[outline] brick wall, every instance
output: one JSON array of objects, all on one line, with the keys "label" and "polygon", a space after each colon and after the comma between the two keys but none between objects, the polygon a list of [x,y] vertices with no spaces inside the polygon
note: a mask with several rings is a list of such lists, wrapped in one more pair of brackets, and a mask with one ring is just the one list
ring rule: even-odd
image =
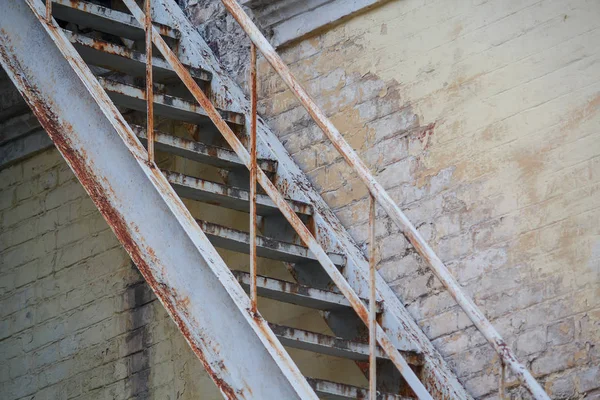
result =
[{"label": "brick wall", "polygon": [[0,171],[0,394],[2,400],[23,399],[117,399],[140,398],[173,399],[221,399],[220,395],[162,306],[156,299],[104,220],[57,151],[51,149],[13,166]]},{"label": "brick wall", "polygon": [[[283,50],[285,59],[367,163],[516,351],[555,398],[600,398],[600,295],[598,222],[598,146],[600,7],[594,1],[493,1],[485,2],[396,0]],[[0,398],[104,398],[216,399],[220,396],[191,352],[57,152],[53,149],[0,172]],[[498,360],[392,224],[380,214],[377,225],[379,269],[473,395],[482,399],[496,396]],[[363,186],[354,178],[277,77],[261,63],[261,111],[360,244],[366,240],[367,205]],[[206,24],[206,35],[217,35],[235,28],[218,10],[207,10],[220,16],[221,25]],[[247,258],[229,254],[226,262],[244,264]],[[244,62],[237,60],[230,69],[240,77]],[[514,384],[513,398],[527,397]]]},{"label": "brick wall", "polygon": [[[295,73],[453,272],[465,291],[471,295],[553,398],[600,398],[600,246],[599,229],[600,130],[600,3],[592,1],[447,1],[397,0],[342,23],[327,31],[280,50]],[[475,398],[495,397],[498,384],[498,358],[392,223],[380,211],[377,223],[379,272],[384,276]],[[260,111],[360,245],[367,239],[368,204],[365,189],[263,59],[260,68]],[[511,388],[514,398],[528,397],[511,378]]]}]

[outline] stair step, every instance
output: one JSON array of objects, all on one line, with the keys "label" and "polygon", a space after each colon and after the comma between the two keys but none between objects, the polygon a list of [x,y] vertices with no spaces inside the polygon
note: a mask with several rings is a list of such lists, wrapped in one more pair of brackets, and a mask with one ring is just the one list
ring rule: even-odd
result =
[{"label": "stair step", "polygon": [[[166,178],[180,196],[186,198],[220,206],[240,211],[249,212],[249,199],[250,195],[248,191],[240,188],[229,186],[214,182],[170,171],[163,171]],[[257,193],[256,200],[257,215],[269,215],[278,214],[279,210],[275,204],[267,195]],[[288,203],[296,213],[306,215],[312,215],[312,205],[298,201],[288,200]]]},{"label": "stair step", "polygon": [[[359,342],[300,329],[273,324],[269,324],[271,328],[283,345],[288,347],[305,350],[322,354],[359,361],[369,361],[369,347],[368,343]],[[422,365],[422,360],[418,353],[401,350],[403,356],[409,364],[416,365]],[[377,358],[386,359],[390,359],[378,346],[377,351]]]},{"label": "stair step", "polygon": [[[307,377],[308,382],[316,392],[320,399],[333,400],[362,399],[369,399],[369,391],[368,389],[335,382]],[[377,400],[415,400],[415,398],[386,393],[377,393]]]},{"label": "stair step", "polygon": [[[146,57],[145,53],[140,52],[129,49],[127,47],[92,38],[65,30],[64,32],[86,63],[125,73],[135,77],[145,77],[146,71]],[[153,74],[153,78],[155,82],[180,81],[176,73],[164,59],[156,57],[152,57]],[[212,76],[210,72],[197,68],[186,66],[186,68],[193,77],[201,81],[207,82],[211,80]]]},{"label": "stair step", "polygon": [[[201,106],[186,100],[177,97],[156,93],[154,95],[154,111],[155,115],[163,116],[173,119],[199,124],[205,122],[210,121],[206,113]],[[98,80],[107,92],[109,96],[117,105],[139,111],[146,111],[145,90],[139,87],[118,82],[98,76]],[[224,120],[232,124],[240,125],[244,125],[244,116],[241,114],[224,110],[219,111]]]},{"label": "stair step", "polygon": [[[261,257],[293,263],[298,263],[317,260],[307,247],[292,244],[261,236],[257,236],[257,255]],[[199,220],[196,220],[211,242],[217,247],[248,254],[249,252],[249,234],[245,232],[219,225]],[[332,253],[328,253],[332,261],[337,266],[342,268],[345,264],[345,257],[339,254]]]},{"label": "stair step", "polygon": [[[332,311],[346,309],[351,307],[349,302],[342,294],[326,290],[324,290],[259,275],[257,278],[257,290],[259,296],[279,301],[309,308],[327,311]],[[250,280],[250,274],[242,271],[231,270],[245,290],[249,290]],[[378,302],[377,307],[377,313],[381,312],[383,309],[382,303]],[[363,300],[366,304],[368,300]]]},{"label": "stair step", "polygon": [[[155,147],[157,150],[173,154],[205,164],[212,165],[221,168],[246,168],[234,151],[220,147],[207,144],[175,136],[156,130],[155,131]],[[277,161],[265,159],[257,159],[257,166],[267,173],[274,174],[277,170]],[[145,128],[131,123],[130,126],[136,135],[145,143],[147,137]]]},{"label": "stair step", "polygon": [[[126,38],[136,40],[143,40],[145,37],[145,32],[143,28],[132,15],[85,1],[77,0],[53,0],[52,14],[55,18],[78,24],[84,27]],[[170,27],[154,22],[153,25],[159,31],[162,36],[173,39],[178,39],[179,35],[178,31]]]}]

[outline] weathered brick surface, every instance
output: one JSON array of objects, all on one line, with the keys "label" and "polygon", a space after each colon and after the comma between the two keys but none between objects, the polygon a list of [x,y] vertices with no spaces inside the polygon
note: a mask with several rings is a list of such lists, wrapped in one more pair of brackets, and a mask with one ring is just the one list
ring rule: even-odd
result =
[{"label": "weathered brick surface", "polygon": [[[517,353],[553,397],[600,399],[600,270],[598,160],[600,7],[593,0],[497,1],[486,2],[396,0],[283,50],[283,57],[357,151]],[[199,364],[57,152],[52,149],[0,172],[0,391],[2,399],[32,399],[221,398]],[[376,225],[378,268],[468,389],[476,398],[497,398],[498,358],[391,222],[380,211]],[[261,62],[261,112],[360,245],[366,248],[368,207],[365,190],[272,70]],[[206,8],[204,2],[187,1],[191,16],[204,23],[203,32],[232,72],[240,78],[247,59],[238,50],[248,48],[236,25],[215,6]],[[525,391],[509,378],[513,398],[527,398]],[[278,305],[263,303],[262,313],[278,315]],[[227,253],[227,263],[245,262],[247,258]],[[320,363],[323,370],[331,370],[333,364]],[[200,207],[190,203],[192,212],[201,213]],[[299,356],[299,365],[313,365]]]},{"label": "weathered brick surface", "polygon": [[[470,294],[553,398],[600,397],[598,369],[600,320],[599,158],[600,86],[600,4],[592,1],[494,1],[484,2],[396,0],[282,50],[282,56],[316,100],[448,266],[466,292]],[[380,271],[474,396],[482,398],[497,396],[499,360],[390,221],[380,212],[377,223],[377,254]],[[359,244],[366,248],[368,204],[365,190],[264,60],[260,61],[260,111]],[[513,397],[528,396],[512,380]]]},{"label": "weathered brick surface", "polygon": [[126,399],[134,398],[185,399],[199,398],[218,399],[220,395],[172,322],[143,279],[58,152],[52,149],[13,166],[0,171],[0,398],[8,400],[17,399]]}]

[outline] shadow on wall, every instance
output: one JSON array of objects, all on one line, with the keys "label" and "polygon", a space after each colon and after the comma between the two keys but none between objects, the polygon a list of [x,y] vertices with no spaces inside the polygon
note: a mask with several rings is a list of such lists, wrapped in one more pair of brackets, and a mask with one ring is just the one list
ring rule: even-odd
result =
[{"label": "shadow on wall", "polygon": [[[127,377],[126,391],[129,396],[137,398],[145,398],[150,397],[150,377],[152,364],[150,359],[152,353],[151,348],[152,340],[149,325],[153,319],[153,309],[152,304],[158,300],[139,272],[138,273],[138,280],[129,284],[124,295],[127,308],[126,312],[128,317],[126,321],[128,333],[125,340],[124,351],[128,360],[126,365],[127,371]],[[137,269],[133,263],[130,268]]]}]

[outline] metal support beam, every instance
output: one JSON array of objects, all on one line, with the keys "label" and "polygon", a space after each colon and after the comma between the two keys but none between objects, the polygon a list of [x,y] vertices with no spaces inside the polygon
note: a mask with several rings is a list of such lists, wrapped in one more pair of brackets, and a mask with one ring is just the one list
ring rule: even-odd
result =
[{"label": "metal support beam", "polygon": [[148,164],[145,150],[88,68],[58,27],[46,25],[44,3],[36,0],[6,2],[3,6],[0,21],[4,33],[0,37],[0,62],[129,254],[225,397],[231,399],[318,399],[263,318],[250,312],[250,300],[159,170]]}]

